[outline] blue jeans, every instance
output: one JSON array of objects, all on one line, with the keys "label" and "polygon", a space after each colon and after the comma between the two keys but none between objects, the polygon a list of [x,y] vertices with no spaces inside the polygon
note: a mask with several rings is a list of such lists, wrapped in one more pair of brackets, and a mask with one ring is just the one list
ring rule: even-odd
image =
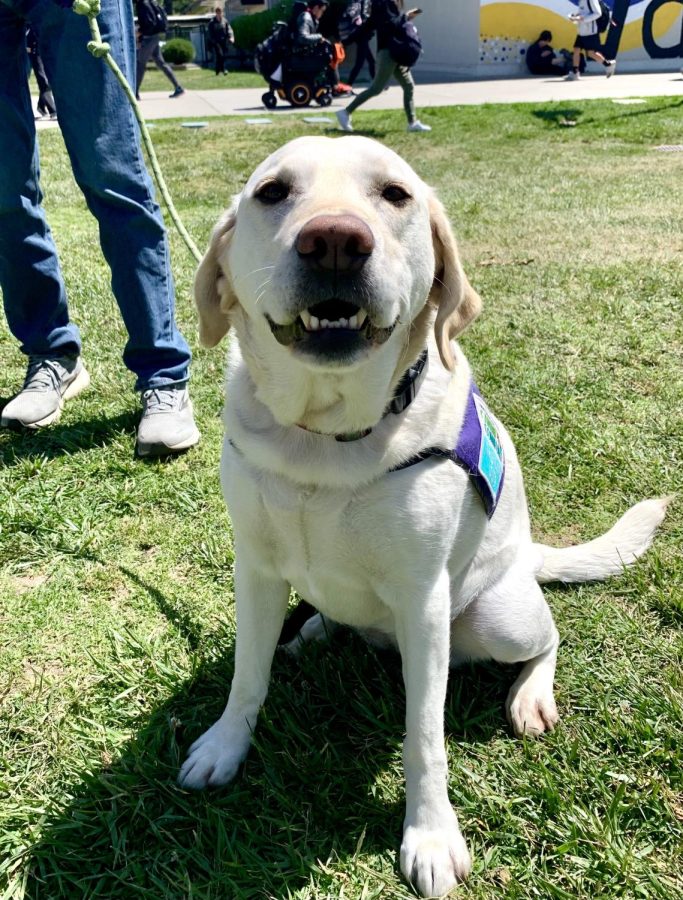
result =
[{"label": "blue jeans", "polygon": [[[27,79],[25,30],[27,22],[35,27],[39,37],[39,49],[57,105],[59,122],[76,181],[99,225],[101,249],[111,270],[113,290],[129,336],[122,356],[126,365],[137,377],[137,390],[186,381],[192,353],[175,323],[173,279],[170,268],[167,236],[142,155],[137,123],[122,89],[104,62],[93,57],[85,48],[90,36],[87,19],[48,0],[0,0],[0,284],[8,326],[26,354],[55,356],[81,353],[79,329],[70,321],[65,288],[52,236],[41,205],[38,147]],[[129,0],[102,0],[102,11],[98,19],[103,40],[110,43],[113,56],[131,85],[135,80],[135,54],[132,9]],[[91,248],[82,247],[78,252],[88,254]]]}]

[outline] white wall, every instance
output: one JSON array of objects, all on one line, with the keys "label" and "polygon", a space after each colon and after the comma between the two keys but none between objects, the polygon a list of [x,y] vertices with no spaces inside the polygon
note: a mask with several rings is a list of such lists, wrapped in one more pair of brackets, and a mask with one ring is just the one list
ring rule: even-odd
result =
[{"label": "white wall", "polygon": [[415,20],[422,39],[424,52],[418,65],[421,71],[449,74],[473,74],[478,63],[479,51],[479,34],[480,4],[479,0],[404,0],[404,8],[419,7],[424,11]]}]

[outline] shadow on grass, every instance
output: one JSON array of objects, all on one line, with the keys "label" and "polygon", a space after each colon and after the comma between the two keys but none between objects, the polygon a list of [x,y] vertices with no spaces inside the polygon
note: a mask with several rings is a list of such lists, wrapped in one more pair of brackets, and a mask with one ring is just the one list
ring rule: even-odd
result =
[{"label": "shadow on grass", "polygon": [[590,114],[590,108],[578,109],[580,108],[537,109],[532,111],[533,116],[552,125],[563,127],[573,124],[586,126],[598,123],[604,124],[612,122],[622,122],[640,117],[653,115],[668,111],[675,110],[683,106],[683,100],[673,98],[671,103],[664,105],[648,106],[634,110],[620,112],[610,116],[598,117]]},{"label": "shadow on grass", "polygon": [[[139,419],[139,410],[108,417],[103,416],[68,424],[57,423],[51,427],[35,430],[16,430],[2,429],[0,443],[0,465],[9,466],[16,464],[19,460],[38,457],[51,459],[67,454],[72,454],[108,445],[114,438],[122,433],[134,433]],[[0,408],[8,401],[0,399]]]},{"label": "shadow on grass", "polygon": [[[223,656],[200,662],[189,680],[176,679],[170,662],[168,699],[140,722],[136,735],[112,762],[100,764],[67,792],[71,801],[42,825],[40,838],[33,847],[25,897],[132,897],[270,898],[284,900],[315,879],[325,896],[336,896],[340,886],[337,867],[365,881],[367,872],[353,867],[356,855],[381,857],[377,872],[396,872],[404,808],[403,790],[394,790],[400,768],[404,718],[404,698],[398,654],[374,650],[349,631],[340,630],[329,646],[309,646],[296,662],[279,651],[274,662],[270,692],[250,754],[236,781],[222,789],[195,794],[180,789],[174,780],[188,745],[219,716],[227,698],[232,670],[232,645]],[[511,674],[498,667],[476,667],[452,676],[445,717],[451,741],[486,742],[506,729],[502,709]],[[193,645],[202,627],[177,614],[173,621]],[[155,663],[134,640],[125,652],[138,655],[141,672]],[[166,613],[173,605],[151,586],[150,595]],[[112,671],[111,695],[120,695],[121,683]]]},{"label": "shadow on grass", "polygon": [[565,127],[570,123],[577,125],[585,111],[577,108],[564,107],[556,109],[539,109],[531,111],[533,116],[546,122],[550,125]]}]

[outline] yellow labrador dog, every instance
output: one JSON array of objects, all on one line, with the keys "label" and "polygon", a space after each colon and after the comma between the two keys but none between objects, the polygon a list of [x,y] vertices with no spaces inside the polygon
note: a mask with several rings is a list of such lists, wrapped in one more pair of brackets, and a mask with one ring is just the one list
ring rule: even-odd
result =
[{"label": "yellow labrador dog", "polygon": [[448,796],[443,717],[449,666],[465,659],[492,659],[524,665],[507,698],[507,714],[515,733],[541,734],[559,719],[552,692],[559,637],[538,582],[600,579],[619,572],[645,550],[664,515],[665,500],[647,500],[632,508],[607,534],[578,548],[554,549],[532,542],[522,477],[511,439],[476,391],[467,360],[454,340],[480,311],[480,299],[466,279],[442,204],[404,161],[379,143],[360,137],[304,137],[285,145],[259,166],[216,227],[195,281],[202,342],[213,346],[233,327],[237,337],[230,347],[221,476],[235,531],[237,628],[235,671],[228,703],[220,719],[192,745],[179,777],[181,785],[198,789],[230,782],[244,759],[268,685],[272,659],[284,621],[291,585],[321,613],[305,627],[303,637],[320,637],[322,618],[355,627],[372,639],[394,642],[401,652],[406,695],[405,779],[406,809],[400,857],[402,872],[423,896],[442,895],[470,872],[470,857]]}]

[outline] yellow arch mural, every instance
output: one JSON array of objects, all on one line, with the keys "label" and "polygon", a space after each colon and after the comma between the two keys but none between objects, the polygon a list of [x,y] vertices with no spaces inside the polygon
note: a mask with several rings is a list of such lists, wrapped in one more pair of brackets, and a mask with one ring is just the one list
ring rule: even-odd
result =
[{"label": "yellow arch mural", "polygon": [[[567,18],[540,4],[495,2],[481,6],[480,19],[480,34],[482,39],[502,39],[529,42],[535,41],[541,31],[548,28],[553,34],[553,41],[556,46],[572,46],[576,33],[576,28]],[[656,12],[653,23],[653,35],[658,38],[666,35],[680,17],[683,8],[681,4],[673,1],[663,6]],[[620,52],[642,48],[642,17],[625,25],[622,34],[619,46]],[[569,2],[567,8],[568,13],[571,8]]]}]

